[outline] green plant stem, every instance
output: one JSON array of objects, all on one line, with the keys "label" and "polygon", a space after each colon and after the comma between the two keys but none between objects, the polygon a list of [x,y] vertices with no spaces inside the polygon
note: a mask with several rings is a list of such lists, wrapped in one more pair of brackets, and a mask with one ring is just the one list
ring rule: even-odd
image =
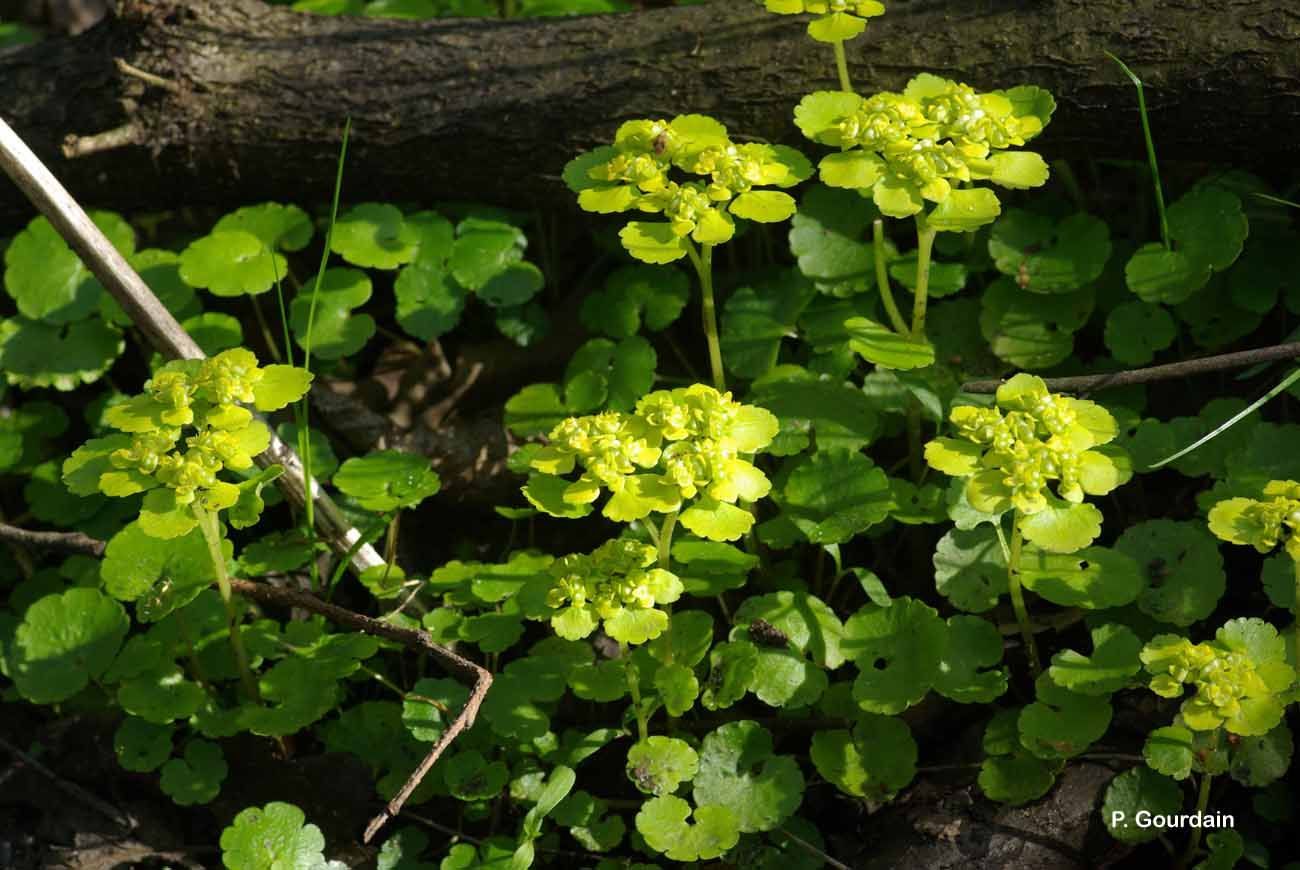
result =
[{"label": "green plant stem", "polygon": [[1008,557],[1008,588],[1013,608],[1025,648],[1025,654],[1033,676],[1037,678],[1041,670],[1034,634],[1027,609],[1019,576],[1023,539],[1019,524],[1018,511],[1013,511],[1011,538]]},{"label": "green plant stem", "polygon": [[207,545],[216,575],[220,595],[226,611],[228,627],[232,649],[240,675],[241,682],[248,697],[255,702],[259,700],[259,692],[251,671],[239,628],[239,617],[233,601],[233,593],[221,544],[222,536],[217,515],[205,509],[196,502],[191,504],[191,510],[199,525]]},{"label": "green plant stem", "polygon": [[657,567],[669,571],[672,538],[679,513],[677,510],[666,514],[657,538]]},{"label": "green plant stem", "polygon": [[1293,561],[1293,567],[1295,583],[1295,600],[1293,604],[1293,615],[1295,618],[1294,636],[1295,650],[1295,661],[1300,668],[1300,561]]},{"label": "green plant stem", "polygon": [[688,253],[696,269],[701,287],[702,313],[703,327],[708,347],[709,358],[714,387],[722,393],[726,388],[716,315],[712,274],[712,265],[713,245],[701,244],[699,252],[688,240]]},{"label": "green plant stem", "polygon": [[639,741],[647,740],[648,735],[648,724],[642,708],[639,680],[639,673],[637,669],[630,661],[630,652],[626,644],[620,644],[620,657],[624,662],[625,671],[629,692],[632,698],[634,713],[637,723]]},{"label": "green plant stem", "polygon": [[832,43],[835,57],[836,66],[840,84],[841,90],[847,92],[854,93],[848,69],[846,53],[843,40]]},{"label": "green plant stem", "polygon": [[[1200,826],[1194,826],[1186,847],[1177,865],[1180,869],[1189,866],[1199,850],[1202,830]],[[1201,775],[1195,811],[1198,816],[1205,813],[1208,807],[1213,779],[1213,775],[1207,773]]]},{"label": "green plant stem", "polygon": [[892,327],[899,335],[908,335],[910,331],[897,305],[893,295],[886,263],[887,256],[883,226],[883,220],[879,218],[873,221],[873,254],[878,290]]},{"label": "green plant stem", "polygon": [[923,212],[916,215],[917,241],[917,271],[911,335],[915,341],[925,341],[925,328],[928,300],[929,273],[933,246],[938,231],[929,227]]}]

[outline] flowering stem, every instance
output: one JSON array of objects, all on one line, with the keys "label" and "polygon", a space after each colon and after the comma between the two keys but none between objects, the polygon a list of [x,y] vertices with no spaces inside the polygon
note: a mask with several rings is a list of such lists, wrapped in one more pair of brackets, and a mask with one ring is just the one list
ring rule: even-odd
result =
[{"label": "flowering stem", "polygon": [[911,335],[915,341],[925,341],[925,323],[927,310],[929,277],[932,249],[938,231],[929,227],[923,212],[916,214],[917,240],[917,271]]},{"label": "flowering stem", "polygon": [[642,706],[639,684],[639,673],[637,669],[630,661],[629,649],[626,644],[620,644],[620,658],[624,661],[625,673],[630,694],[632,698],[634,714],[637,722],[639,741],[645,741],[648,736],[648,726]]},{"label": "flowering stem", "polygon": [[222,535],[216,514],[201,507],[196,501],[190,507],[197,521],[207,545],[217,578],[218,587],[226,612],[231,645],[245,693],[254,701],[259,700],[259,693],[251,672],[239,628],[239,617],[234,605],[232,587],[227,573],[225,557],[221,547]]},{"label": "flowering stem", "polygon": [[898,308],[892,293],[886,262],[885,239],[883,229],[883,220],[878,218],[873,221],[873,251],[877,283],[881,299],[893,328],[901,335],[908,335],[910,331]]},{"label": "flowering stem", "polygon": [[701,284],[703,326],[708,347],[711,371],[715,388],[721,393],[726,390],[715,307],[712,276],[712,263],[713,245],[702,244],[699,251],[688,241],[688,252],[695,267]]},{"label": "flowering stem", "polygon": [[[1202,829],[1201,825],[1195,825],[1192,830],[1187,846],[1177,864],[1179,868],[1187,867],[1193,859],[1199,849]],[[1214,777],[1210,774],[1206,773],[1201,776],[1198,792],[1197,804],[1195,811],[1198,816],[1203,815],[1208,807],[1212,784]]]},{"label": "flowering stem", "polygon": [[666,515],[656,542],[658,555],[657,566],[664,570],[669,570],[672,538],[679,512],[675,510]]},{"label": "flowering stem", "polygon": [[1295,618],[1295,636],[1294,640],[1295,644],[1295,660],[1297,668],[1300,668],[1300,561],[1293,561],[1293,565],[1295,584],[1295,600],[1293,604],[1293,614]]},{"label": "flowering stem", "polygon": [[834,51],[836,64],[841,90],[847,92],[854,93],[849,74],[847,64],[846,53],[843,41],[837,41],[832,43]]},{"label": "flowering stem", "polygon": [[1035,678],[1040,674],[1041,670],[1035,639],[1024,598],[1019,575],[1023,540],[1020,528],[1018,511],[1012,511],[1012,528],[1008,562],[1008,588],[1013,608],[1025,648],[1025,652],[1032,674]]}]

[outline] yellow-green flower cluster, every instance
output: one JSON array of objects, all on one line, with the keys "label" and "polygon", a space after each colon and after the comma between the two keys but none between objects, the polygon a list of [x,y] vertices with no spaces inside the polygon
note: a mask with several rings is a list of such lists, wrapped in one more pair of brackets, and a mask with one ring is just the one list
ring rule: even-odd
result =
[{"label": "yellow-green flower cluster", "polygon": [[1105,495],[1126,481],[1132,473],[1125,453],[1114,447],[1101,448],[1118,434],[1115,420],[1104,408],[1092,402],[1050,393],[1040,377],[1019,373],[997,389],[995,408],[958,406],[949,414],[960,438],[938,437],[927,444],[924,452],[929,465],[952,476],[968,478],[965,491],[970,504],[978,510],[997,514],[1013,508],[1023,515],[1034,515],[1050,507],[1054,495],[1067,503],[1080,504],[1086,495]]},{"label": "yellow-green flower cluster", "polygon": [[781,191],[755,189],[768,186],[791,187],[811,175],[811,166],[801,154],[790,148],[757,143],[732,143],[724,125],[703,115],[686,115],[667,120],[640,120],[625,122],[618,130],[613,144],[577,157],[565,169],[565,180],[578,195],[581,208],[602,214],[636,211],[663,215],[667,223],[631,222],[621,236],[630,254],[648,262],[670,262],[687,254],[690,240],[703,246],[725,243],[735,234],[734,216],[767,223],[783,220],[795,213],[794,199]]},{"label": "yellow-green flower cluster", "polygon": [[605,632],[618,642],[633,644],[643,643],[660,635],[668,626],[668,615],[655,606],[674,602],[682,595],[683,585],[677,576],[667,570],[651,567],[656,561],[656,548],[632,540],[617,539],[606,542],[590,554],[572,554],[556,560],[549,568],[553,581],[547,597],[547,605],[557,612],[551,618],[551,624],[561,638],[576,640],[587,637],[603,622]]},{"label": "yellow-green flower cluster", "polygon": [[1035,152],[1013,151],[1041,133],[1055,106],[1049,94],[1033,86],[980,94],[969,86],[926,73],[913,79],[902,93],[882,92],[868,98],[845,92],[819,92],[806,96],[796,110],[796,123],[809,139],[841,149],[823,159],[819,168],[822,181],[831,186],[870,192],[878,207],[889,216],[904,217],[921,212],[925,201],[942,204],[957,196],[953,209],[979,206],[996,216],[997,200],[991,191],[958,190],[963,185],[985,180],[1009,188],[1038,187],[1048,179],[1047,163]]},{"label": "yellow-green flower cluster", "polygon": [[1245,736],[1264,734],[1277,725],[1285,709],[1284,698],[1279,697],[1293,682],[1296,673],[1284,660],[1283,643],[1272,626],[1259,619],[1241,619],[1232,621],[1219,630],[1214,641],[1196,644],[1178,635],[1160,635],[1152,639],[1141,651],[1141,660],[1152,677],[1148,687],[1163,698],[1181,697],[1187,684],[1196,692],[1181,705],[1180,714],[1187,727],[1196,730],[1211,730],[1222,727],[1233,733]]},{"label": "yellow-green flower cluster", "polygon": [[808,33],[813,39],[823,42],[839,42],[856,37],[865,30],[867,19],[885,14],[885,5],[877,0],[762,0],[767,10],[779,14],[792,14],[809,13],[819,16],[808,25]]},{"label": "yellow-green flower cluster", "polygon": [[[563,420],[549,435],[550,443],[535,454],[530,466],[537,471],[523,491],[537,508],[555,515],[572,515],[574,506],[587,506],[597,500],[604,489],[612,494],[602,513],[615,521],[630,522],[657,513],[681,512],[681,523],[695,533],[716,540],[735,540],[752,526],[752,515],[735,505],[737,501],[753,502],[767,494],[771,485],[765,475],[745,457],[766,448],[780,427],[774,415],[760,407],[743,405],[711,387],[699,384],[685,388],[651,393],[640,400],[632,414],[611,411]],[[581,473],[575,481],[561,477],[581,468]]]},{"label": "yellow-green flower cluster", "polygon": [[[243,404],[252,404],[260,410],[275,410],[303,396],[311,380],[310,372],[288,366],[259,367],[254,353],[238,347],[208,359],[171,361],[159,369],[146,384],[143,393],[105,409],[104,423],[124,434],[95,440],[80,448],[64,467],[65,478],[92,470],[91,490],[118,497],[146,492],[141,522],[151,534],[166,538],[192,529],[191,507],[214,512],[232,507],[240,499],[241,484],[219,479],[222,471],[245,472],[253,466],[253,457],[268,447],[271,433]],[[73,492],[87,489],[76,476]]]},{"label": "yellow-green flower cluster", "polygon": [[1279,481],[1271,481],[1263,488],[1263,499],[1233,498],[1216,503],[1209,513],[1209,527],[1218,538],[1236,544],[1253,546],[1261,553],[1270,552],[1285,538],[1285,549],[1293,560],[1300,564],[1300,499],[1300,483],[1291,480]]}]

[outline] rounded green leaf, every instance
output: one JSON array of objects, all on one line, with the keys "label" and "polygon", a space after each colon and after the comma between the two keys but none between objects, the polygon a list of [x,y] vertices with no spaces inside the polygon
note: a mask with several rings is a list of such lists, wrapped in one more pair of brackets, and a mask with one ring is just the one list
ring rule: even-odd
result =
[{"label": "rounded green leaf", "polygon": [[62,326],[15,317],[0,321],[0,372],[8,383],[26,389],[49,387],[66,392],[95,381],[104,375],[124,349],[125,342],[120,331],[99,319],[81,320]]},{"label": "rounded green leaf", "polygon": [[1178,249],[1168,250],[1158,243],[1148,243],[1135,252],[1126,265],[1125,275],[1128,288],[1145,302],[1152,303],[1179,304],[1206,285],[1212,272],[1209,266],[1190,257],[1188,253]]},{"label": "rounded green leaf", "polygon": [[1101,276],[1112,249],[1108,227],[1104,221],[1085,213],[1075,213],[1058,222],[1047,216],[1012,208],[992,226],[987,249],[999,271],[1014,278],[1020,288],[1036,293],[1059,293],[1075,291],[1091,283]]},{"label": "rounded green leaf", "polygon": [[866,20],[844,12],[837,11],[818,17],[809,23],[807,29],[808,35],[814,40],[825,43],[838,43],[856,37],[866,29]]},{"label": "rounded green leaf", "polygon": [[420,230],[415,226],[407,223],[400,209],[392,205],[371,202],[358,205],[339,217],[333,229],[330,242],[331,250],[356,266],[384,269],[394,269],[414,259],[418,251],[421,239]]},{"label": "rounded green leaf", "polygon": [[653,264],[667,264],[687,256],[687,240],[675,235],[670,224],[633,221],[628,224],[620,231],[619,236],[624,248],[636,259],[642,262]]},{"label": "rounded green leaf", "polygon": [[488,762],[477,750],[468,750],[457,754],[443,764],[443,774],[451,794],[461,800],[472,801],[490,799],[501,793],[509,780],[509,770],[503,761]]},{"label": "rounded green leaf", "polygon": [[1021,517],[1019,521],[1021,531],[1027,541],[1050,553],[1072,553],[1090,544],[1100,533],[1102,517],[1100,510],[1090,503],[1073,504],[1062,501],[1057,503],[1049,502],[1047,507],[1037,513]]},{"label": "rounded green leaf", "polygon": [[719,858],[739,842],[739,831],[734,813],[722,806],[700,806],[694,812],[694,824],[688,821],[691,816],[691,806],[683,799],[670,795],[666,795],[646,800],[636,817],[635,822],[637,829],[651,848],[665,855],[669,860],[687,862]]},{"label": "rounded green leaf", "polygon": [[243,207],[222,217],[214,227],[214,232],[225,231],[244,231],[258,237],[269,248],[277,248],[288,251],[299,251],[308,244],[313,234],[313,227],[309,216],[299,206],[268,202],[257,205]]},{"label": "rounded green leaf", "polygon": [[729,211],[739,217],[761,223],[776,223],[790,218],[796,212],[796,202],[790,195],[780,191],[752,190],[739,195],[730,204]]},{"label": "rounded green leaf", "polygon": [[[5,251],[4,286],[23,316],[31,320],[59,324],[83,319],[92,313],[99,304],[103,288],[45,217],[37,217],[14,237]],[[111,212],[95,211],[90,213],[91,219],[123,256],[130,257],[135,251],[135,232],[121,217]]]},{"label": "rounded green leaf", "polygon": [[318,870],[324,863],[325,838],[315,825],[305,824],[305,815],[297,806],[280,802],[272,802],[261,808],[253,807],[243,810],[221,834],[220,843],[223,863],[228,870]]},{"label": "rounded green leaf", "polygon": [[[448,265],[456,280],[468,289],[480,291],[493,279],[505,271],[507,267],[520,261],[525,240],[518,228],[503,222],[479,220],[471,218],[462,222],[458,229],[459,234],[453,245]],[[540,280],[540,271],[534,274],[520,275],[524,282],[517,284],[521,288]],[[503,292],[502,299],[510,294]]]},{"label": "rounded green leaf", "polygon": [[383,512],[411,508],[440,490],[440,481],[437,474],[431,470],[427,458],[394,450],[385,450],[346,460],[334,476],[334,483],[342,492],[357,499],[359,504],[368,510]]},{"label": "rounded green leaf", "polygon": [[986,188],[953,189],[948,197],[937,205],[927,217],[927,223],[931,229],[950,232],[971,232],[994,221],[1001,212],[1001,206],[997,196],[993,191]]},{"label": "rounded green leaf", "polygon": [[1143,756],[1148,766],[1160,773],[1178,780],[1184,780],[1192,773],[1196,761],[1193,732],[1183,726],[1175,725],[1155,729],[1148,736],[1143,747]]},{"label": "rounded green leaf", "polygon": [[1024,586],[1049,601],[1062,606],[1095,609],[1122,606],[1136,599],[1142,588],[1142,580],[1137,562],[1121,551],[1100,547],[1091,547],[1072,553],[1054,553],[1035,548],[1025,548],[1020,567],[1020,579]]},{"label": "rounded green leaf", "polygon": [[1116,541],[1115,549],[1133,559],[1146,581],[1138,599],[1138,608],[1157,620],[1181,626],[1188,626],[1210,615],[1226,589],[1226,578],[1222,553],[1214,537],[1199,523],[1157,519],[1133,525]]},{"label": "rounded green leaf", "polygon": [[636,334],[643,324],[648,331],[661,331],[678,318],[690,298],[690,284],[685,274],[676,268],[660,268],[643,265],[634,265],[615,270],[608,276],[602,289],[588,295],[583,303],[580,315],[583,322],[589,329],[616,338],[626,338]]},{"label": "rounded green leaf", "polygon": [[1123,843],[1139,843],[1157,839],[1165,829],[1152,824],[1139,825],[1138,814],[1143,813],[1150,817],[1175,815],[1183,808],[1183,793],[1177,782],[1145,766],[1138,766],[1116,776],[1109,784],[1100,810],[1103,821],[1111,836]]},{"label": "rounded green leaf", "polygon": [[806,138],[825,144],[838,144],[838,122],[854,113],[862,103],[862,98],[854,93],[839,91],[819,91],[806,95],[801,99],[794,112],[795,123]]},{"label": "rounded green leaf", "polygon": [[741,720],[722,725],[705,737],[699,754],[699,770],[694,779],[693,796],[698,806],[713,805],[730,809],[741,832],[771,831],[796,811],[803,797],[804,781],[798,765],[793,757],[773,755],[771,734],[755,721]]},{"label": "rounded green leaf", "polygon": [[149,772],[161,766],[171,755],[174,728],[169,725],[160,725],[132,716],[127,716],[117,728],[114,735],[114,751],[119,763],[124,769],[135,772]]},{"label": "rounded green leaf", "polygon": [[374,320],[368,314],[358,314],[353,311],[369,300],[372,292],[371,280],[365,273],[355,269],[333,268],[326,271],[318,284],[315,276],[305,284],[290,305],[290,321],[298,346],[311,349],[312,354],[324,359],[338,359],[353,355],[363,347],[376,330]]},{"label": "rounded green leaf", "polygon": [[807,540],[816,544],[842,543],[886,518],[893,503],[887,475],[862,453],[841,450],[819,452],[796,461],[773,496],[782,509],[782,519],[794,525]]},{"label": "rounded green leaf", "polygon": [[961,703],[988,703],[1004,694],[1008,685],[1008,675],[1005,668],[995,667],[1002,662],[1003,650],[1002,638],[995,625],[985,619],[971,616],[955,615],[947,619],[948,644],[941,661],[939,674],[933,688],[946,697]]},{"label": "rounded green leaf", "polygon": [[183,806],[209,803],[216,797],[228,772],[223,753],[218,744],[196,738],[187,744],[183,758],[169,760],[161,769],[161,788],[177,804]]},{"label": "rounded green leaf", "polygon": [[939,677],[948,642],[947,626],[934,609],[910,597],[899,597],[887,608],[867,605],[845,621],[845,632],[841,647],[845,655],[854,660],[860,672],[853,685],[853,697],[864,710],[875,713],[894,715],[921,701]]},{"label": "rounded green leaf", "polygon": [[403,268],[394,283],[397,308],[396,315],[399,323],[408,334],[428,342],[450,331],[459,321],[468,293],[451,275],[440,267],[427,264],[421,259]]},{"label": "rounded green leaf", "polygon": [[927,341],[901,335],[883,325],[862,317],[854,317],[845,321],[844,326],[849,334],[849,348],[869,361],[883,368],[905,370],[925,367],[934,364],[935,355],[933,346]]},{"label": "rounded green leaf", "polygon": [[1288,725],[1284,721],[1265,734],[1240,737],[1230,745],[1230,757],[1229,772],[1234,780],[1249,787],[1260,788],[1277,781],[1286,775],[1291,766],[1294,748],[1292,733]]},{"label": "rounded green leaf", "polygon": [[269,412],[286,407],[306,395],[314,376],[309,370],[294,366],[274,364],[262,368],[262,377],[254,386],[254,405],[258,411]]},{"label": "rounded green leaf", "polygon": [[54,704],[70,698],[107,669],[116,655],[129,628],[129,621],[122,605],[95,589],[71,588],[60,594],[46,595],[28,608],[15,632],[12,644],[6,652],[8,670],[21,695],[35,704]]},{"label": "rounded green leaf", "polygon": [[508,264],[484,282],[477,290],[477,295],[491,306],[504,307],[521,305],[531,299],[546,283],[540,268],[526,261]]},{"label": "rounded green leaf", "polygon": [[1048,673],[1055,684],[1081,694],[1092,695],[1108,695],[1128,685],[1143,665],[1139,657],[1143,641],[1130,629],[1117,623],[1107,623],[1091,630],[1093,652],[1089,657],[1072,650],[1064,650],[1054,655]]},{"label": "rounded green leaf", "polygon": [[999,598],[1007,589],[1007,570],[1005,560],[993,529],[982,525],[970,531],[955,529],[948,531],[937,545],[933,559],[936,589],[958,608],[973,613],[982,613],[995,607]]},{"label": "rounded green leaf", "polygon": [[191,243],[181,254],[180,275],[184,281],[194,287],[203,288],[220,297],[260,294],[269,290],[279,281],[283,281],[287,273],[287,262],[283,256],[273,251],[258,236],[243,230],[215,231]]},{"label": "rounded green leaf", "polygon": [[1055,683],[1049,673],[1043,673],[1035,682],[1036,700],[1021,711],[1018,722],[1021,744],[1037,757],[1047,759],[1062,759],[1076,756],[1086,751],[1089,746],[1104,735],[1111,721],[1112,710],[1108,697],[1094,697],[1071,691]]},{"label": "rounded green leaf", "polygon": [[636,743],[629,749],[626,768],[628,777],[641,793],[657,796],[673,793],[682,783],[692,781],[699,768],[699,755],[682,739],[655,735]]},{"label": "rounded green leaf", "polygon": [[1107,347],[1115,358],[1130,365],[1147,365],[1154,357],[1155,353],[1170,346],[1176,338],[1178,330],[1175,321],[1165,308],[1138,301],[1131,301],[1114,308],[1107,316],[1104,339]]},{"label": "rounded green leaf", "polygon": [[890,800],[915,777],[918,750],[909,728],[901,718],[863,713],[852,732],[845,730],[818,731],[813,735],[809,757],[819,773],[845,793],[878,802]]}]

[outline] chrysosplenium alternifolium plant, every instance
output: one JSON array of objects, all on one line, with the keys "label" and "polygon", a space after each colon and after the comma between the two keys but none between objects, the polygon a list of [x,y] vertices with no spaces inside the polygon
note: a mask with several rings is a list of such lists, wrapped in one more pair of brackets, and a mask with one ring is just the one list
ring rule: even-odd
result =
[{"label": "chrysosplenium alternifolium plant", "polygon": [[655,606],[675,602],[684,591],[680,579],[668,570],[653,566],[657,558],[657,548],[627,539],[614,539],[603,544],[590,554],[571,554],[556,560],[548,569],[554,581],[547,598],[548,606],[557,611],[549,620],[557,634],[570,641],[588,637],[603,622],[604,632],[619,643],[640,644],[659,636],[668,626],[668,614]]},{"label": "chrysosplenium alternifolium plant", "polygon": [[1118,432],[1115,420],[1105,408],[1093,402],[1050,393],[1042,379],[1022,372],[999,386],[994,407],[957,406],[949,415],[960,437],[938,437],[924,447],[928,465],[949,475],[965,479],[964,496],[975,510],[997,516],[1011,512],[1008,558],[1010,593],[1036,670],[1032,639],[1018,579],[1022,537],[1047,552],[1070,553],[1089,545],[1101,531],[1101,511],[1084,501],[1086,495],[1106,495],[1131,477],[1131,464],[1124,450],[1109,445]]},{"label": "chrysosplenium alternifolium plant", "polygon": [[841,86],[844,91],[852,91],[843,42],[856,37],[865,31],[868,19],[884,14],[885,6],[878,0],[760,0],[768,11],[780,14],[794,14],[809,13],[817,16],[807,27],[808,35],[816,41],[832,44],[835,54],[836,64]]},{"label": "chrysosplenium alternifolium plant", "polygon": [[222,545],[223,531],[219,516],[224,510],[231,525],[241,529],[257,523],[263,509],[260,488],[284,471],[279,465],[237,482],[221,478],[223,474],[241,475],[253,468],[253,457],[269,447],[270,431],[246,406],[269,413],[287,406],[304,396],[313,378],[308,370],[286,365],[259,366],[253,352],[237,347],[209,359],[169,361],[155,372],[141,394],[106,408],[103,421],[121,434],[93,439],[74,452],[63,466],[63,478],[70,492],[85,496],[98,492],[119,498],[144,492],[138,527],[149,536],[172,540],[200,528],[206,541],[227,610],[232,644],[249,695],[257,695],[240,639]]},{"label": "chrysosplenium alternifolium plant", "polygon": [[105,409],[104,422],[122,434],[92,440],[77,450],[64,466],[64,476],[70,490],[83,496],[97,492],[119,497],[145,492],[140,521],[142,529],[154,537],[168,539],[182,536],[199,524],[201,515],[230,509],[230,523],[240,528],[257,522],[261,503],[254,501],[256,488],[267,481],[266,477],[236,483],[219,478],[223,471],[242,473],[253,467],[253,457],[267,449],[271,432],[245,405],[264,411],[279,410],[303,396],[312,380],[309,371],[278,364],[261,368],[252,352],[238,347],[210,359],[173,361],[160,368],[146,384],[142,394]]},{"label": "chrysosplenium alternifolium plant", "polygon": [[809,139],[841,149],[819,162],[819,177],[830,186],[867,191],[883,214],[901,219],[921,213],[928,201],[936,206],[927,221],[938,230],[972,230],[992,220],[1001,212],[996,194],[987,188],[959,186],[985,181],[1009,188],[1031,188],[1045,184],[1049,173],[1044,159],[1035,152],[1015,150],[1042,132],[1055,105],[1046,91],[1029,86],[980,94],[969,86],[924,73],[911,81],[902,93],[882,92],[867,98],[844,92],[817,92],[804,97],[795,112],[796,123]]},{"label": "chrysosplenium alternifolium plant", "polygon": [[[523,492],[538,509],[555,516],[584,516],[605,489],[612,495],[601,510],[608,519],[629,523],[658,513],[709,540],[734,541],[750,530],[754,517],[736,503],[757,501],[771,490],[770,480],[745,457],[767,448],[780,428],[776,416],[763,408],[736,403],[730,395],[700,384],[685,388],[653,392],[642,398],[631,414],[613,411],[565,419],[550,432],[550,444],[536,452],[530,463],[535,472]],[[575,481],[563,478],[580,467],[582,473]]]},{"label": "chrysosplenium alternifolium plant", "polygon": [[780,190],[761,190],[765,187],[789,188],[810,176],[812,166],[793,148],[755,143],[733,144],[724,125],[704,115],[682,115],[671,120],[638,120],[624,123],[617,131],[613,145],[600,148],[572,160],[564,173],[567,181],[578,194],[580,207],[590,212],[613,213],[635,210],[664,216],[664,222],[631,221],[619,234],[628,253],[645,262],[666,264],[691,254],[691,242],[709,246],[727,243],[735,233],[733,216],[763,222],[780,222],[795,213],[795,199]]},{"label": "chrysosplenium alternifolium plant", "polygon": [[1285,645],[1274,627],[1262,619],[1233,619],[1218,630],[1213,641],[1194,643],[1182,636],[1166,634],[1156,636],[1142,649],[1141,660],[1152,677],[1148,687],[1160,697],[1175,698],[1182,696],[1186,685],[1192,686],[1196,692],[1181,704],[1179,714],[1183,725],[1195,731],[1208,731],[1220,728],[1241,736],[1265,735],[1281,722],[1288,702],[1283,693],[1293,684],[1295,672],[1285,659]]},{"label": "chrysosplenium alternifolium plant", "polygon": [[1292,480],[1272,480],[1264,486],[1261,499],[1238,497],[1220,501],[1211,509],[1208,517],[1210,530],[1220,539],[1239,545],[1251,545],[1260,553],[1271,552],[1280,542],[1292,562],[1295,581],[1292,611],[1296,617],[1295,636],[1295,661],[1300,667],[1300,533],[1300,484]]},{"label": "chrysosplenium alternifolium plant", "polygon": [[917,274],[911,325],[906,323],[894,302],[884,264],[884,237],[877,223],[876,235],[877,283],[892,329],[863,317],[847,322],[854,350],[873,362],[895,368],[921,367],[934,362],[933,350],[925,338],[931,252],[938,231],[971,232],[997,219],[1002,209],[995,191],[977,185],[980,181],[1018,190],[1045,184],[1049,168],[1036,152],[1015,150],[1037,136],[1049,121],[1055,104],[1049,93],[1031,85],[980,94],[968,86],[925,73],[913,79],[902,93],[884,92],[865,98],[849,91],[822,91],[806,95],[795,110],[795,123],[810,140],[840,149],[819,161],[819,178],[828,186],[855,190],[871,198],[883,216],[915,219],[917,238]]},{"label": "chrysosplenium alternifolium plant", "polygon": [[725,385],[713,299],[712,250],[735,236],[735,217],[763,223],[783,222],[796,212],[795,199],[782,191],[760,189],[768,187],[789,188],[809,177],[813,169],[805,157],[792,147],[732,142],[724,125],[704,115],[682,115],[670,120],[640,120],[625,122],[617,131],[614,143],[579,156],[566,165],[564,177],[584,210],[601,213],[619,213],[634,210],[663,216],[663,221],[630,221],[620,232],[621,243],[632,256],[646,263],[666,264],[688,256],[700,277],[703,314],[714,386],[721,390]]}]

